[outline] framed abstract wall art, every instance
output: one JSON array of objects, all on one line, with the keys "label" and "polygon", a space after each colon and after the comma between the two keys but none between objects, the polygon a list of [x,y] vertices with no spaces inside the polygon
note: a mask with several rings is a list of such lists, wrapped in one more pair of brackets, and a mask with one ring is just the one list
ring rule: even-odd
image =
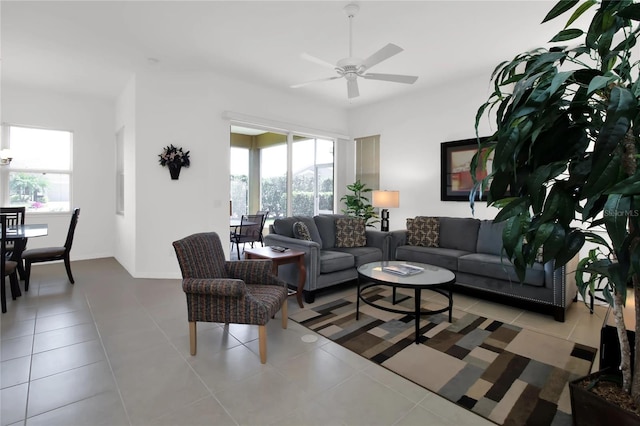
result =
[{"label": "framed abstract wall art", "polygon": [[[473,186],[473,181],[470,170],[471,163],[473,156],[477,153],[478,143],[476,138],[441,143],[441,201],[469,201],[469,196]],[[487,169],[491,169],[493,151],[487,162],[487,168],[483,168],[476,170],[476,178],[479,180],[487,176]],[[486,200],[487,191],[483,195],[482,200]]]}]

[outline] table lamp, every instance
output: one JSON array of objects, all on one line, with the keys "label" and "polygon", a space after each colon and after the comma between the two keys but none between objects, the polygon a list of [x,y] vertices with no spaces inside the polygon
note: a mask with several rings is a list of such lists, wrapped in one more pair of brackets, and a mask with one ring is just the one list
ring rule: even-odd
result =
[{"label": "table lamp", "polygon": [[388,208],[395,208],[399,207],[399,191],[374,190],[372,194],[372,203],[373,207],[378,207],[382,208],[381,215],[381,231],[388,232],[389,230],[389,215]]}]

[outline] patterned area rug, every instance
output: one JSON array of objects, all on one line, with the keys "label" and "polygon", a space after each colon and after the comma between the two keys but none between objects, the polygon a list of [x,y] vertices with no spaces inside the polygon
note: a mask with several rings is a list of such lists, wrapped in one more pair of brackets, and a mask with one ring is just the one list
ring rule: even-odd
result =
[{"label": "patterned area rug", "polygon": [[[511,425],[568,425],[572,423],[568,382],[589,373],[597,349],[453,309],[453,323],[448,323],[448,313],[422,317],[420,323],[421,344],[415,344],[415,324],[412,316],[388,312],[360,303],[360,319],[356,321],[355,289],[353,295],[322,304],[307,305],[305,309],[295,313],[290,318],[306,327],[469,410],[498,424]],[[375,300],[376,304],[391,306],[391,290],[384,287],[374,287],[364,292],[368,299]],[[409,310],[414,309],[413,297],[399,294],[396,305]],[[433,309],[439,306],[423,299],[422,309]]]}]

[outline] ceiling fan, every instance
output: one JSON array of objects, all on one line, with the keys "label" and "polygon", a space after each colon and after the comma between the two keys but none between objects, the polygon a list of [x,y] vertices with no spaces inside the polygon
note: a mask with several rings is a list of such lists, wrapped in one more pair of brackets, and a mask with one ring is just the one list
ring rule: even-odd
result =
[{"label": "ceiling fan", "polygon": [[348,99],[359,97],[359,91],[357,81],[358,77],[371,80],[377,80],[409,84],[413,84],[418,78],[417,76],[390,74],[368,73],[367,71],[375,65],[403,51],[403,49],[391,42],[364,60],[353,56],[352,49],[352,23],[353,19],[359,10],[359,6],[355,4],[350,4],[343,8],[349,19],[349,56],[340,60],[334,65],[328,62],[305,53],[301,55],[303,59],[333,69],[339,75],[293,85],[290,88],[297,88],[305,86],[309,84],[343,78],[347,80]]}]

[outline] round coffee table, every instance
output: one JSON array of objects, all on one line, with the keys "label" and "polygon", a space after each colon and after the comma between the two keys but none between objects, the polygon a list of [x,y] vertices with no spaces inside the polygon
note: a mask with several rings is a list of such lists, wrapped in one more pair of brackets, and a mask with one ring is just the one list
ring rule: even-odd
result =
[{"label": "round coffee table", "polygon": [[[360,300],[369,305],[389,312],[413,315],[415,320],[415,343],[419,344],[419,319],[421,315],[430,315],[449,311],[449,322],[452,322],[452,312],[453,302],[452,291],[455,280],[455,274],[450,270],[432,265],[405,261],[379,261],[361,265],[358,269],[359,276],[358,280],[356,320],[359,320],[359,310]],[[413,311],[398,309],[382,306],[366,299],[361,293],[366,289],[377,285],[390,286],[393,290],[392,304],[396,304],[396,288],[414,289],[415,307]],[[421,310],[421,293],[422,289],[430,290],[445,296],[448,301],[448,306],[437,310]],[[411,275],[399,275],[384,271],[382,267],[406,265],[422,268],[421,272]]]}]

